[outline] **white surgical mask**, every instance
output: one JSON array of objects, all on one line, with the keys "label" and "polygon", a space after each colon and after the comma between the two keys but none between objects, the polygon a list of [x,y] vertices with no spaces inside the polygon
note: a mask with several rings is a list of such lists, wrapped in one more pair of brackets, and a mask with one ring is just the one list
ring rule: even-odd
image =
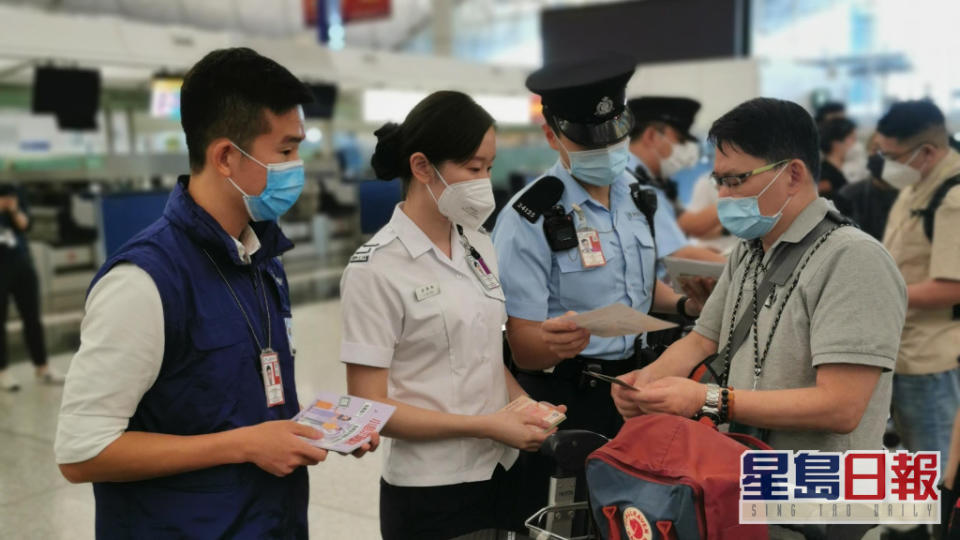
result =
[{"label": "white surgical mask", "polygon": [[433,195],[432,190],[427,186],[428,191],[434,199],[437,204],[439,212],[452,222],[472,230],[478,230],[495,209],[495,202],[490,178],[483,178],[448,184],[438,170],[434,167],[442,183],[446,186],[439,198]]},{"label": "white surgical mask", "polygon": [[670,154],[667,158],[661,159],[660,163],[661,175],[666,178],[671,177],[678,172],[692,167],[696,165],[699,159],[699,147],[695,141],[688,141],[683,143],[671,144],[672,149]]},{"label": "white surgical mask", "polygon": [[856,182],[868,178],[870,173],[867,167],[867,161],[868,157],[865,145],[858,140],[848,151],[845,157],[843,165],[841,169],[845,177],[851,182]]},{"label": "white surgical mask", "polygon": [[885,158],[882,167],[881,179],[897,189],[902,190],[918,182],[922,177],[921,172],[919,170],[909,166],[920,152],[921,148],[917,148],[911,155],[909,159],[904,163]]}]

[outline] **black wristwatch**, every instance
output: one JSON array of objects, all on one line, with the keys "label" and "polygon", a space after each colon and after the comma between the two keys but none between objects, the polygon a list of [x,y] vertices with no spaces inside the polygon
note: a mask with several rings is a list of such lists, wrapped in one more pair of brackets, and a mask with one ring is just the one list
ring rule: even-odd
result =
[{"label": "black wristwatch", "polygon": [[676,305],[676,309],[677,313],[686,319],[690,320],[694,318],[689,315],[685,310],[685,305],[689,298],[684,295],[679,298]]}]

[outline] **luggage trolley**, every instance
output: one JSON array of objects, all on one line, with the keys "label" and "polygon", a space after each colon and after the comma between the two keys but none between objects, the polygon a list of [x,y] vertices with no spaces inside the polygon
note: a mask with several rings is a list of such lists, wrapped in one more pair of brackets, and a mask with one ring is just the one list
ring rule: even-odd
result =
[{"label": "luggage trolley", "polygon": [[[534,540],[592,540],[600,538],[593,520],[586,492],[585,471],[586,459],[594,451],[608,442],[607,438],[594,432],[583,430],[563,430],[553,434],[545,440],[539,452],[555,460],[555,471],[550,480],[548,504],[525,521],[530,537]],[[584,500],[576,501],[578,493],[583,493]]]}]

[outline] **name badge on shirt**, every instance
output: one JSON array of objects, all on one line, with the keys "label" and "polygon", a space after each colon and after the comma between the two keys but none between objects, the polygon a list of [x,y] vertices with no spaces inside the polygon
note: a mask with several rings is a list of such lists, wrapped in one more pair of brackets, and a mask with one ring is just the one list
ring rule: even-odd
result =
[{"label": "name badge on shirt", "polygon": [[500,284],[497,278],[490,270],[481,257],[475,257],[469,253],[466,256],[467,263],[483,286],[488,290],[499,288]]},{"label": "name badge on shirt", "polygon": [[261,353],[260,358],[261,368],[266,398],[268,408],[285,403],[279,359],[278,353],[267,348]]},{"label": "name badge on shirt", "polygon": [[582,229],[577,232],[579,246],[578,247],[584,268],[590,268],[604,266],[606,263],[603,253],[598,231],[589,228]]},{"label": "name badge on shirt", "polygon": [[435,284],[431,284],[420,287],[415,290],[415,297],[418,302],[429,298],[437,295],[441,292],[439,286]]}]

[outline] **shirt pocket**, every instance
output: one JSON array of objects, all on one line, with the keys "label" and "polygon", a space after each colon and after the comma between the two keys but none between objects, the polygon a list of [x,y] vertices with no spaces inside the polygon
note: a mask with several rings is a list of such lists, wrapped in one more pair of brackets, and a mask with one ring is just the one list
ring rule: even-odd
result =
[{"label": "shirt pocket", "polygon": [[[655,270],[657,253],[656,252],[654,239],[647,226],[639,226],[634,228],[627,238],[633,241],[627,240],[627,255],[636,261],[641,271],[641,279],[639,284],[628,279],[628,286],[635,286],[639,285],[641,296],[651,296],[648,291],[652,291],[656,281]],[[626,272],[630,273],[632,269],[628,267]]]},{"label": "shirt pocket", "polygon": [[175,383],[172,389],[183,388],[183,392],[172,402],[172,406],[183,406],[187,417],[210,422],[209,430],[216,429],[229,415],[238,401],[244,397],[246,385],[241,382],[244,378],[259,377],[259,358],[249,335],[249,330],[242,319],[197,318],[193,326],[191,336],[193,348],[192,357],[182,364],[180,373],[170,374]]},{"label": "shirt pocket", "polygon": [[487,298],[503,303],[505,302],[505,295],[502,286],[497,287],[492,289],[488,289],[481,284],[480,286],[483,291],[483,293]]},{"label": "shirt pocket", "polygon": [[[558,269],[557,276],[557,289],[555,293],[565,311],[570,310],[580,312],[588,311],[600,306],[598,299],[604,294],[604,290],[612,284],[603,275],[609,268],[611,264],[609,257],[605,266],[584,268],[577,247],[563,252],[557,252],[554,257]],[[604,244],[604,257],[608,255],[608,247]]]},{"label": "shirt pocket", "polygon": [[428,298],[419,301],[414,299],[405,313],[401,339],[410,342],[415,342],[423,340],[446,341],[445,301],[450,301],[445,297],[450,295],[451,291],[444,290],[444,286],[440,284],[440,293]]},{"label": "shirt pocket", "polygon": [[263,270],[261,270],[263,281],[270,290],[276,295],[278,309],[284,317],[290,317],[291,311],[291,306],[289,288],[281,276],[280,272],[269,265]]}]

